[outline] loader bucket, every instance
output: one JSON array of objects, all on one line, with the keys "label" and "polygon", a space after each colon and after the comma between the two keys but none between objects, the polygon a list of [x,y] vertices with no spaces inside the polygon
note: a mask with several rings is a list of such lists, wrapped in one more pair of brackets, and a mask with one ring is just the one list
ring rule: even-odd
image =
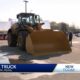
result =
[{"label": "loader bucket", "polygon": [[61,53],[69,53],[71,50],[71,48],[70,48],[68,40],[66,36],[63,32],[59,31],[45,30],[40,31],[36,30],[38,31],[33,31],[30,35],[29,34],[27,38],[26,36],[26,48],[27,52],[32,54],[33,55],[37,56],[42,55],[52,54]]}]

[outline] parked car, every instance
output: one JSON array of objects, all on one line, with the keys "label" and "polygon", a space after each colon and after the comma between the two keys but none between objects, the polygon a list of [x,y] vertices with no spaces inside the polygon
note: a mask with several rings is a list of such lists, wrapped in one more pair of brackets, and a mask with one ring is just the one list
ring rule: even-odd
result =
[{"label": "parked car", "polygon": [[80,33],[76,33],[75,36],[80,37]]}]

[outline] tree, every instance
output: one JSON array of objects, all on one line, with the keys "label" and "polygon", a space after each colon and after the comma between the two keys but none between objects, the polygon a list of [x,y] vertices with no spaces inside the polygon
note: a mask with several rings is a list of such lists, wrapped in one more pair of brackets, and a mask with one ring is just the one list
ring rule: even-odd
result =
[{"label": "tree", "polygon": [[55,22],[51,22],[50,25],[51,29],[54,30],[59,29],[58,25],[59,24]]},{"label": "tree", "polygon": [[62,22],[57,25],[59,26],[61,31],[66,32],[68,32],[69,28],[69,24]]},{"label": "tree", "polygon": [[69,27],[69,31],[73,32],[74,34],[76,32],[76,28],[74,24]]}]

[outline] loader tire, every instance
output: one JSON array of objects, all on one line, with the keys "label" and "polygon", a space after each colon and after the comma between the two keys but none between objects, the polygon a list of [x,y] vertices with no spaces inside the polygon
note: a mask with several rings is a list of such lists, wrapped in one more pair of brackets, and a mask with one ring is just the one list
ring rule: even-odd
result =
[{"label": "loader tire", "polygon": [[8,32],[8,46],[11,47],[16,47],[17,43],[17,39],[15,35],[14,35],[10,32]]},{"label": "loader tire", "polygon": [[22,31],[18,33],[18,46],[21,50],[25,50],[25,46],[26,36],[26,31]]}]

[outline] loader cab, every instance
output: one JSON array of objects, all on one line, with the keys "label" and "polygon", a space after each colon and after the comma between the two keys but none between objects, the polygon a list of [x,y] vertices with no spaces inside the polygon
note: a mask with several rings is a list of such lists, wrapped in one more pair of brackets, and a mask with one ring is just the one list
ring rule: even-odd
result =
[{"label": "loader cab", "polygon": [[33,13],[21,13],[17,15],[18,22],[19,24],[28,25],[34,26],[39,23],[41,22],[41,20],[40,16]]}]

